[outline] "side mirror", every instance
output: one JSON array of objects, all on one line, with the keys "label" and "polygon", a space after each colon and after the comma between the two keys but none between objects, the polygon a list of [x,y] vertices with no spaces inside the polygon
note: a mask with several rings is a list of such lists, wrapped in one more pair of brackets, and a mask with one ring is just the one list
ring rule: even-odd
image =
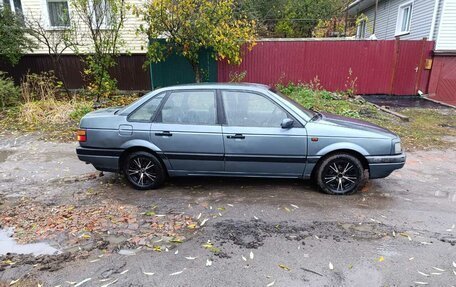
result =
[{"label": "side mirror", "polygon": [[287,118],[283,120],[281,124],[281,127],[285,129],[289,129],[293,127],[293,125],[294,121],[291,119]]}]

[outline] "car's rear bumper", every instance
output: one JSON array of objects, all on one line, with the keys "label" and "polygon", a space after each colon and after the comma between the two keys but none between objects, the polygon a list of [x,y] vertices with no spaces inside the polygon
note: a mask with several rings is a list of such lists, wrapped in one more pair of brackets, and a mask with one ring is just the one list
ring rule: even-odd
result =
[{"label": "car's rear bumper", "polygon": [[389,175],[395,170],[402,168],[405,165],[406,157],[405,153],[397,155],[379,156],[367,156],[366,158],[369,164],[369,174],[371,179],[387,177]]},{"label": "car's rear bumper", "polygon": [[95,148],[77,147],[76,152],[80,160],[93,165],[96,169],[101,171],[118,172],[119,170],[119,162],[120,156],[123,150],[119,149],[107,149]]}]

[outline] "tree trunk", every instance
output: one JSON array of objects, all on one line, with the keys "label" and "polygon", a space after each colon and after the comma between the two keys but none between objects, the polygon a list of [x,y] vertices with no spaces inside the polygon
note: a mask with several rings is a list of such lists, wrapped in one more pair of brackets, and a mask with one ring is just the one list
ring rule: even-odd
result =
[{"label": "tree trunk", "polygon": [[202,81],[201,68],[200,70],[199,63],[192,61],[189,60],[190,63],[192,67],[193,71],[195,75],[195,82],[197,83],[201,83]]}]

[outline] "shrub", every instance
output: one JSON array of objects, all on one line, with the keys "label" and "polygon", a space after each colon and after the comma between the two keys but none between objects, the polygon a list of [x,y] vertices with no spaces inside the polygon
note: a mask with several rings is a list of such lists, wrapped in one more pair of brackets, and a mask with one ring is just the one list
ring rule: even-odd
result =
[{"label": "shrub", "polygon": [[14,85],[14,81],[11,78],[7,77],[5,73],[0,71],[0,108],[4,109],[2,108],[13,106],[18,104],[19,102],[19,98],[20,94],[19,92],[19,88]]},{"label": "shrub", "polygon": [[38,74],[32,73],[27,73],[22,80],[21,85],[21,92],[23,100],[26,103],[35,101],[40,100],[53,100],[58,99],[62,96],[60,92],[62,85],[62,83],[58,81],[52,70],[48,72],[43,72]]}]

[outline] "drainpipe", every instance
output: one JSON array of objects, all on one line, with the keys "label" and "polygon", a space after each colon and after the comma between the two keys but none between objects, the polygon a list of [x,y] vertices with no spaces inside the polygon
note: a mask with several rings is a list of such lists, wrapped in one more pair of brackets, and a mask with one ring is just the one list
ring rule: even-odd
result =
[{"label": "drainpipe", "polygon": [[439,4],[440,0],[435,0],[433,14],[430,31],[428,40],[433,41],[434,39],[435,29],[436,23],[436,19],[438,11]]},{"label": "drainpipe", "polygon": [[[378,0],[376,0],[375,5],[374,19],[373,22],[373,30],[372,35],[375,35],[376,22],[377,16],[378,4]],[[439,0],[435,0],[437,1]]]}]

